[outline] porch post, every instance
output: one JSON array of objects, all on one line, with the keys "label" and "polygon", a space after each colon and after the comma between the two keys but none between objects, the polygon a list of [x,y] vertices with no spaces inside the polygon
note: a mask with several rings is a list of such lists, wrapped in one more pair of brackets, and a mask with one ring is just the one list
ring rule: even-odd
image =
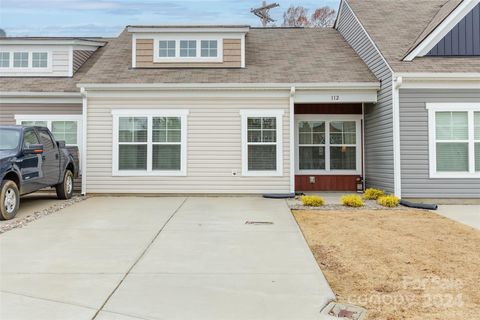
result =
[{"label": "porch post", "polygon": [[295,137],[294,120],[295,114],[294,110],[295,104],[295,90],[296,90],[294,86],[292,86],[290,91],[289,104],[290,117],[289,121],[290,145],[290,193],[295,193]]}]

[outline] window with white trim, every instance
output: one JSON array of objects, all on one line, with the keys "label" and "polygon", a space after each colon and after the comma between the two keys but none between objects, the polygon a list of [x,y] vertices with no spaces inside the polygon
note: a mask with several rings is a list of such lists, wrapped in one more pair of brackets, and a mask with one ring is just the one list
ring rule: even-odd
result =
[{"label": "window with white trim", "polygon": [[250,111],[244,110],[241,112],[242,118],[242,147],[243,175],[248,176],[279,176],[283,175],[282,138],[282,119],[283,111]]},{"label": "window with white trim", "polygon": [[186,116],[189,111],[183,110],[137,110],[133,111],[125,110],[113,110],[114,122],[114,153],[113,174],[130,176],[153,175],[186,175]]},{"label": "window with white trim", "polygon": [[296,115],[297,130],[296,171],[300,174],[321,174],[325,173],[336,174],[361,174],[361,116],[313,115]]},{"label": "window with white trim", "polygon": [[48,53],[46,52],[32,52],[32,68],[47,68],[48,66]]},{"label": "window with white trim", "polygon": [[197,55],[197,41],[195,40],[181,40],[180,43],[180,57],[196,57]]},{"label": "window with white trim", "polygon": [[204,57],[217,57],[218,55],[217,46],[218,48],[218,41],[216,40],[201,40],[201,56]]},{"label": "window with white trim", "polygon": [[9,68],[10,66],[10,52],[0,52],[0,68]]},{"label": "window with white trim", "polygon": [[[57,141],[65,141],[66,145],[71,146],[78,146],[81,144],[79,142],[81,134],[79,121],[80,123],[81,116],[71,116],[67,115],[63,116],[58,116],[30,115],[16,115],[17,124],[27,126],[35,126],[46,127],[50,130]],[[34,119],[37,118],[38,120]]]},{"label": "window with white trim", "polygon": [[480,105],[463,104],[427,104],[429,119],[429,139],[430,161],[430,177],[435,178],[467,178],[471,177],[475,178],[480,177]]},{"label": "window with white trim", "polygon": [[13,67],[16,68],[28,68],[29,64],[29,53],[27,52],[14,52],[13,57]]},{"label": "window with white trim", "polygon": [[159,57],[175,57],[176,55],[176,41],[174,40],[160,40],[159,43]]}]

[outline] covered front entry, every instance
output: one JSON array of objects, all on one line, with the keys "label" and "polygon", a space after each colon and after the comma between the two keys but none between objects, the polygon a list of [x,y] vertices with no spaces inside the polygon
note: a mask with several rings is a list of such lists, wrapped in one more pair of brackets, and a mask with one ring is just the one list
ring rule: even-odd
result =
[{"label": "covered front entry", "polygon": [[348,104],[295,104],[294,110],[295,116],[295,181],[296,191],[354,191],[362,187],[363,175],[363,103],[350,103]]}]

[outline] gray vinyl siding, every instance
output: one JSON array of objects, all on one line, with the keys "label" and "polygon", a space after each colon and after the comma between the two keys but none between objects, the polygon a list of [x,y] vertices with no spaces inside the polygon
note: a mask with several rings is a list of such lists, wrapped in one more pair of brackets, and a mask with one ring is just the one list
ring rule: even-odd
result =
[{"label": "gray vinyl siding", "polygon": [[480,55],[480,4],[477,4],[450,32],[426,55],[431,56],[476,56]]},{"label": "gray vinyl siding", "polygon": [[389,192],[394,192],[394,173],[393,140],[392,87],[392,73],[388,66],[382,58],[354,16],[350,8],[344,3],[338,22],[337,29],[367,65],[374,74],[381,82],[381,88],[378,94],[378,100],[376,104],[365,104],[365,178],[367,187],[374,187],[383,189]]},{"label": "gray vinyl siding", "polygon": [[[242,194],[268,193],[288,193],[290,186],[289,127],[289,103],[288,92],[282,97],[275,95],[240,92],[225,95],[221,93],[203,91],[198,94],[172,91],[168,92],[143,93],[139,92],[124,92],[120,95],[106,92],[89,94],[87,117],[87,193],[213,193]],[[114,176],[112,172],[113,142],[113,109],[186,109],[190,111],[187,117],[187,176],[136,176],[132,177]],[[240,109],[283,110],[283,176],[255,177],[242,177],[242,142]],[[232,176],[232,170],[238,170],[238,176]]]},{"label": "gray vinyl siding", "polygon": [[11,125],[16,124],[15,115],[70,115],[74,114],[77,115],[82,114],[82,104],[14,104],[0,103],[0,125]]},{"label": "gray vinyl siding", "polygon": [[401,148],[402,196],[408,198],[480,198],[480,179],[429,179],[429,152],[428,129],[428,114],[425,103],[442,102],[462,103],[467,102],[480,102],[480,90],[450,90],[400,89],[400,132]]},{"label": "gray vinyl siding", "polygon": [[[22,104],[0,103],[0,125],[16,125],[15,115],[82,115],[82,104],[38,104],[40,103],[32,104]],[[81,177],[74,180],[74,189],[79,192],[81,188]]]}]

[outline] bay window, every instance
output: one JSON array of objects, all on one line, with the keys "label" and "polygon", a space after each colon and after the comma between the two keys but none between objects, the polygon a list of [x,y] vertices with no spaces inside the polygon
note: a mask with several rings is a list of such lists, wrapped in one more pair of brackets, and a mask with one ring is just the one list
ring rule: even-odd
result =
[{"label": "bay window", "polygon": [[283,175],[282,138],[282,120],[283,110],[241,110],[242,122],[242,174],[245,176],[279,176]]},{"label": "bay window", "polygon": [[361,116],[355,116],[313,115],[296,115],[296,170],[298,174],[361,174]]},{"label": "bay window", "polygon": [[480,177],[480,105],[476,104],[451,104],[442,103],[438,104],[427,104],[429,123],[429,142],[430,164],[430,177],[435,178],[459,178]]},{"label": "bay window", "polygon": [[113,144],[113,175],[133,176],[150,175],[186,175],[186,129],[187,125],[186,118],[188,111],[184,110],[113,110],[114,123]]}]

